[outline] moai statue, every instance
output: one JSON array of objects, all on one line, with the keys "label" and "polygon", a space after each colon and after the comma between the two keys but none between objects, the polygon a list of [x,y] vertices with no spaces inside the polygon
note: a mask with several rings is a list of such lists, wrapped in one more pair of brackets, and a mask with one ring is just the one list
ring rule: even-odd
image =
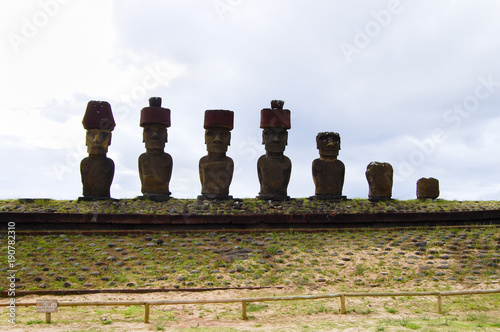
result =
[{"label": "moai statue", "polygon": [[142,186],[141,190],[143,194],[142,198],[147,198],[156,201],[165,201],[170,198],[169,183],[171,178],[173,163],[172,157],[167,153],[164,152],[165,143],[167,142],[167,128],[171,126],[170,116],[171,110],[160,106],[162,101],[160,97],[152,97],[149,100],[150,107],[146,107],[141,110],[140,125],[143,129],[143,141],[145,144],[146,152],[140,155],[138,161],[139,174]]},{"label": "moai statue", "polygon": [[315,196],[312,198],[321,199],[330,199],[335,200],[346,199],[346,197],[341,195],[344,182],[345,172],[345,165],[337,158],[340,148],[340,134],[333,132],[319,132],[316,138],[317,147],[319,150],[320,158],[314,160],[312,164],[312,171],[315,188]]},{"label": "moai statue", "polygon": [[287,194],[287,188],[290,178],[292,165],[290,159],[283,154],[287,144],[288,134],[287,130],[291,128],[290,114],[289,110],[283,109],[284,101],[274,100],[271,103],[271,108],[266,108],[261,110],[261,122],[260,126],[263,130],[263,145],[265,145],[266,154],[260,157],[257,164],[260,189],[258,199],[269,200],[287,200],[291,198]]},{"label": "moai statue", "polygon": [[110,199],[110,189],[114,174],[115,166],[113,160],[107,157],[106,154],[111,143],[111,133],[115,126],[115,122],[113,116],[110,104],[104,101],[89,101],[82,123],[84,127],[87,131],[86,136],[86,145],[89,156],[82,160],[80,166],[81,176],[83,187],[83,197],[78,198],[81,200]]},{"label": "moai statue", "polygon": [[204,119],[205,137],[205,142],[208,154],[200,159],[199,164],[199,174],[202,187],[201,194],[198,199],[220,200],[233,199],[229,194],[229,189],[232,179],[234,167],[234,161],[225,155],[230,144],[231,135],[230,131],[233,129],[234,117],[234,112],[227,110],[206,110]]},{"label": "moai statue", "polygon": [[373,202],[377,201],[386,200],[390,200],[392,195],[393,175],[393,167],[388,163],[375,162],[371,162],[367,167],[366,173],[366,177],[368,181],[369,187],[369,200]]},{"label": "moai statue", "polygon": [[440,193],[439,190],[439,182],[437,179],[430,177],[432,178],[422,178],[417,181],[417,199],[434,199],[438,198]]}]

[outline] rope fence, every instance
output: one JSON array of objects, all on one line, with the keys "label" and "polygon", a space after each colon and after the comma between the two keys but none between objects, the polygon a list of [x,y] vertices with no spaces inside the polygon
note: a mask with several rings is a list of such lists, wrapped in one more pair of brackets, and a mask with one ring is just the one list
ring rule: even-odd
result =
[{"label": "rope fence", "polygon": [[[437,313],[442,314],[442,297],[449,296],[476,295],[482,295],[500,293],[500,289],[493,289],[489,290],[477,290],[459,291],[437,292],[393,292],[371,293],[342,293],[334,294],[312,295],[273,297],[240,298],[196,300],[169,300],[147,301],[79,301],[72,302],[68,301],[56,303],[58,307],[98,306],[145,306],[144,322],[149,324],[150,306],[173,305],[202,304],[241,303],[241,319],[247,320],[247,304],[256,302],[286,301],[328,299],[340,298],[340,314],[346,314],[346,298],[351,297],[389,297],[408,296],[412,297],[425,296],[436,296],[437,300]],[[16,303],[15,307],[22,307],[37,306],[37,302]],[[51,313],[45,313],[47,323],[51,323]],[[0,303],[0,307],[6,307],[10,305],[9,303]]]}]

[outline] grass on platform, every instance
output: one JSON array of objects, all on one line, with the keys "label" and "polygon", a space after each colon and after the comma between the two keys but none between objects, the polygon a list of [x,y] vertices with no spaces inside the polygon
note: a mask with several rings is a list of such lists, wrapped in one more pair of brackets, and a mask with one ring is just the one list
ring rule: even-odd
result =
[{"label": "grass on platform", "polygon": [[258,214],[293,214],[316,213],[343,213],[347,214],[366,213],[374,213],[415,212],[419,213],[432,212],[448,212],[500,210],[500,201],[451,201],[438,199],[434,200],[396,200],[376,202],[371,202],[366,199],[355,199],[339,202],[311,200],[304,197],[283,202],[266,201],[248,198],[240,200],[214,201],[201,201],[194,199],[172,199],[166,202],[155,202],[147,200],[130,199],[95,201],[90,201],[38,199],[32,199],[0,200],[0,212],[60,213],[125,214],[156,214],[177,215],[188,214],[211,215]]}]

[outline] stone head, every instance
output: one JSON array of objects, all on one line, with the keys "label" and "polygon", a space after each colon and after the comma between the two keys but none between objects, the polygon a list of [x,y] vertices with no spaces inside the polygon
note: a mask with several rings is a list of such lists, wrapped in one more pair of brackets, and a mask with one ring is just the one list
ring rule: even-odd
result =
[{"label": "stone head", "polygon": [[163,149],[165,146],[165,144],[168,140],[167,128],[161,124],[147,124],[143,126],[143,142],[145,143],[146,149]]},{"label": "stone head", "polygon": [[321,156],[332,157],[337,157],[341,148],[340,145],[340,135],[335,132],[319,132],[316,138],[317,147]]},{"label": "stone head", "polygon": [[284,101],[274,100],[271,103],[271,108],[266,108],[261,110],[261,121],[260,126],[263,130],[263,143],[267,152],[276,153],[280,153],[284,152],[288,138],[288,131],[291,127],[290,115],[290,111],[286,109],[283,109]]},{"label": "stone head", "polygon": [[102,101],[89,101],[82,123],[84,127],[87,131],[86,136],[86,143],[88,154],[106,154],[109,146],[111,143],[111,131],[115,128],[115,123],[109,102]]},{"label": "stone head", "polygon": [[162,101],[160,97],[153,97],[149,99],[149,107],[146,107],[141,110],[140,126],[143,127],[143,141],[146,145],[146,149],[163,149],[167,140],[167,128],[171,126],[170,113],[171,113],[170,109],[161,107]]},{"label": "stone head", "polygon": [[228,147],[230,144],[231,133],[227,128],[217,127],[213,127],[205,129],[205,143],[207,147],[207,150],[209,153],[222,154],[227,152]]},{"label": "stone head", "polygon": [[273,128],[264,128],[262,136],[263,142],[262,144],[265,145],[265,151],[273,153],[280,153],[284,152],[287,144],[288,138],[288,132],[286,128],[278,127]]},{"label": "stone head", "polygon": [[111,131],[98,129],[88,129],[86,135],[86,144],[88,153],[93,155],[102,154],[106,154],[108,150],[108,147],[111,143]]},{"label": "stone head", "polygon": [[230,144],[231,135],[230,131],[233,129],[234,123],[234,112],[227,110],[207,110],[205,113],[204,123],[205,133],[205,143],[207,147],[207,151],[210,153],[219,154],[225,154]]}]

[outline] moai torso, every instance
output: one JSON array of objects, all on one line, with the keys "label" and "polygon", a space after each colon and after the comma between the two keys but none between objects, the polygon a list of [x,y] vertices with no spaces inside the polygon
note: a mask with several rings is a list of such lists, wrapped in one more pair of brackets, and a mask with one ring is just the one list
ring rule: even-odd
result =
[{"label": "moai torso", "polygon": [[314,160],[312,166],[313,179],[316,187],[315,192],[316,195],[324,195],[341,196],[344,182],[345,172],[345,167],[343,163],[339,160],[323,160],[319,158]]},{"label": "moai torso", "polygon": [[375,201],[380,200],[387,200],[391,199],[392,194],[393,178],[393,170],[392,166],[388,163],[375,162],[371,162],[367,167],[366,176],[369,186],[369,200]]},{"label": "moai torso", "polygon": [[110,188],[113,179],[115,166],[113,160],[112,160],[104,155],[99,155],[97,156],[92,156],[84,158],[81,162],[80,168],[83,187],[83,196],[102,198],[110,198]]},{"label": "moai torso", "polygon": [[422,178],[417,181],[417,199],[437,199],[439,196],[439,182],[437,179],[430,177],[432,178]]},{"label": "moai torso", "polygon": [[205,156],[200,159],[199,165],[200,179],[202,187],[201,194],[204,195],[229,195],[229,189],[232,179],[234,168],[234,161],[229,157],[225,156],[219,159],[213,160],[208,156]]},{"label": "moai torso", "polygon": [[140,191],[145,195],[170,195],[169,187],[169,183],[171,176],[173,163],[172,158],[168,153],[163,152],[159,153],[144,153],[140,155],[138,163],[139,163],[139,174],[142,186]]},{"label": "moai torso", "polygon": [[260,190],[259,194],[263,199],[266,196],[273,196],[280,197],[287,196],[287,188],[290,180],[292,163],[289,158],[283,155],[278,157],[264,155],[259,158],[257,165],[258,171],[258,176],[260,184]]}]

